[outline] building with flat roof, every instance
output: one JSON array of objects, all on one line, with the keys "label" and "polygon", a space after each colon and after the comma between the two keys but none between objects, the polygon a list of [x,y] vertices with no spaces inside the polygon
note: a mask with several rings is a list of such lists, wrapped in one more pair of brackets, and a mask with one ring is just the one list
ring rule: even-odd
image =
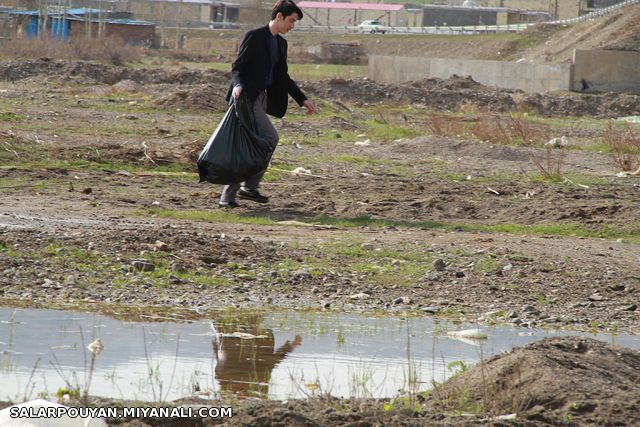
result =
[{"label": "building with flat roof", "polygon": [[301,1],[296,4],[303,10],[304,18],[296,25],[301,27],[306,26],[355,26],[366,20],[378,20],[388,26],[407,26],[407,12],[404,5],[400,4],[354,3],[341,3],[310,1]]}]

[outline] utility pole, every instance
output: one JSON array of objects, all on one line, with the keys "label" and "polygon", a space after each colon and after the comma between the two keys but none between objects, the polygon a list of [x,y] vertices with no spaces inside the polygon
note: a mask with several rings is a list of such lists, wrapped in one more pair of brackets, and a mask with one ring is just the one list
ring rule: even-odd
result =
[{"label": "utility pole", "polygon": [[160,3],[160,16],[158,22],[159,20],[160,28],[160,47],[162,48],[166,47],[166,36],[165,32],[166,22],[166,4],[167,4],[166,0],[162,0]]},{"label": "utility pole", "polygon": [[181,28],[180,28],[182,17],[182,0],[178,0],[177,5],[176,29],[176,36],[175,49],[179,49],[182,47],[181,38]]},{"label": "utility pole", "polygon": [[103,32],[104,26],[103,22],[102,5],[102,0],[98,0],[98,10],[99,8],[98,15],[98,38],[102,38],[103,36]]}]

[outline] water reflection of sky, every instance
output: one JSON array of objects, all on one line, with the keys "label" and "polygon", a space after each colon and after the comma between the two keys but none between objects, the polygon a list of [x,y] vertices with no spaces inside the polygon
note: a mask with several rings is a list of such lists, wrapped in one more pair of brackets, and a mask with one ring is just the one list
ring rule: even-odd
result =
[{"label": "water reflection of sky", "polygon": [[[418,378],[417,388],[426,389],[433,378],[440,382],[452,373],[447,367],[452,361],[461,361],[469,365],[491,356],[548,336],[576,333],[504,328],[488,329],[489,338],[480,342],[455,340],[446,336],[447,332],[474,326],[433,321],[429,318],[412,318],[408,320],[349,314],[303,313],[289,312],[268,314],[261,319],[261,328],[244,329],[269,338],[254,340],[222,338],[222,350],[214,351],[212,322],[219,332],[224,329],[215,319],[182,323],[123,322],[101,315],[50,310],[0,309],[0,399],[18,400],[35,397],[42,392],[53,394],[67,383],[82,388],[87,382],[91,355],[85,347],[96,338],[101,338],[105,350],[97,357],[90,387],[91,394],[116,398],[147,400],[171,400],[197,393],[212,395],[224,390],[245,394],[263,392],[276,399],[328,392],[336,396],[392,396],[409,387],[407,379],[415,372]],[[596,338],[629,347],[640,348],[640,337],[603,335]]]}]

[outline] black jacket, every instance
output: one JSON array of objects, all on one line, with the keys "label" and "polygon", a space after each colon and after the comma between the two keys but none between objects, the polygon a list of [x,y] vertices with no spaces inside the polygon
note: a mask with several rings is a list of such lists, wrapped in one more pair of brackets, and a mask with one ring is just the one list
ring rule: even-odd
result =
[{"label": "black jacket", "polygon": [[240,46],[238,56],[232,66],[232,82],[226,97],[227,103],[230,99],[233,86],[240,84],[243,88],[242,96],[247,96],[251,99],[255,99],[262,91],[267,90],[267,113],[273,116],[281,118],[286,114],[289,93],[301,107],[307,98],[297,85],[288,75],[287,56],[287,41],[279,35],[276,36],[279,49],[279,60],[274,70],[273,81],[270,86],[266,87],[271,64],[270,28],[266,26],[247,32]]}]

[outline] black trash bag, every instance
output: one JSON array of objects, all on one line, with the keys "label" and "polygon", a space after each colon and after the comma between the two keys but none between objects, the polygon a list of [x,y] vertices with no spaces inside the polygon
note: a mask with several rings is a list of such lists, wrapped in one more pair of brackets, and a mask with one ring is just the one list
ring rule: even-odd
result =
[{"label": "black trash bag", "polygon": [[200,155],[197,163],[200,181],[218,184],[230,184],[239,183],[266,170],[276,146],[257,134],[252,107],[252,102],[244,96],[237,100],[233,99],[232,103],[222,120],[208,141]]}]

